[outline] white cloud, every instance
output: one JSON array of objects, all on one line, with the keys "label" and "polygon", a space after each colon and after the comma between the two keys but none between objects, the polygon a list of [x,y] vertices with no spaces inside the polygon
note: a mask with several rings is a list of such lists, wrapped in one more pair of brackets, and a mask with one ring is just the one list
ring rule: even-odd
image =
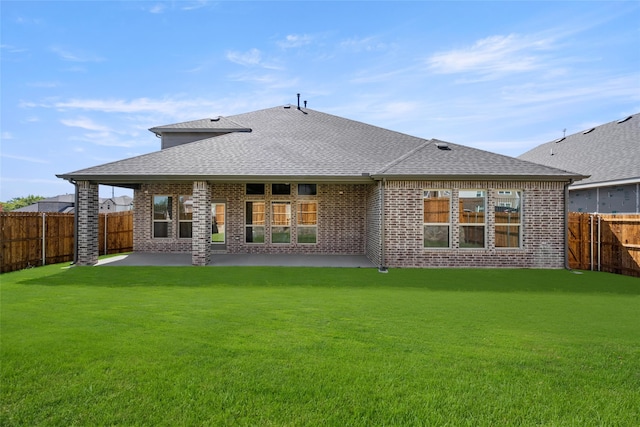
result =
[{"label": "white cloud", "polygon": [[389,48],[389,44],[377,41],[377,37],[373,36],[358,38],[351,38],[343,41],[339,43],[340,48],[356,52],[361,52],[363,51],[368,52],[386,50]]},{"label": "white cloud", "polygon": [[529,71],[543,67],[545,63],[541,52],[551,49],[553,40],[543,37],[528,37],[515,34],[504,36],[496,35],[479,40],[470,47],[435,53],[426,61],[430,70],[439,74],[472,73],[497,76],[506,73]]},{"label": "white cloud", "polygon": [[248,67],[259,67],[267,69],[280,70],[282,68],[272,63],[266,62],[263,59],[261,51],[255,48],[253,48],[246,52],[229,51],[226,55],[227,60],[236,64]]},{"label": "white cloud", "polygon": [[166,5],[161,3],[156,3],[158,4],[155,4],[148,9],[149,12],[153,14],[158,14],[163,13],[166,7]]},{"label": "white cloud", "polygon": [[64,60],[72,62],[99,62],[104,61],[104,58],[89,52],[75,51],[70,50],[59,46],[52,46],[50,50]]},{"label": "white cloud", "polygon": [[14,155],[4,153],[0,153],[0,156],[4,158],[15,160],[23,161],[33,163],[46,164],[51,163],[47,160],[33,157]]},{"label": "white cloud", "polygon": [[300,35],[291,34],[286,36],[284,40],[282,40],[277,43],[280,47],[285,49],[292,48],[300,47],[302,46],[309,45],[313,40],[312,36],[306,34]]},{"label": "white cloud", "polygon": [[5,131],[3,131],[0,138],[3,140],[9,140],[13,139],[13,135],[9,132]]},{"label": "white cloud", "polygon": [[73,127],[78,127],[84,129],[93,131],[97,131],[110,132],[111,130],[106,126],[95,123],[92,119],[84,117],[80,117],[76,119],[64,119],[60,122],[66,126]]}]

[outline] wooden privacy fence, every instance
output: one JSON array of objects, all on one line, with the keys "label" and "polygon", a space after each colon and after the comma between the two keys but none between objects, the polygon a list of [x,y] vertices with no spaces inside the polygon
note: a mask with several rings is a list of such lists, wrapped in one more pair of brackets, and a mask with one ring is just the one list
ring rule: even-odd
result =
[{"label": "wooden privacy fence", "polygon": [[640,214],[599,214],[577,213],[571,212],[569,218],[569,247],[568,256],[570,268],[577,269],[601,271],[640,277]]},{"label": "wooden privacy fence", "polygon": [[[41,265],[73,261],[74,255],[74,214],[23,212],[0,213],[0,273],[8,272]],[[133,247],[133,211],[99,214],[99,254],[111,254],[131,251]]]}]

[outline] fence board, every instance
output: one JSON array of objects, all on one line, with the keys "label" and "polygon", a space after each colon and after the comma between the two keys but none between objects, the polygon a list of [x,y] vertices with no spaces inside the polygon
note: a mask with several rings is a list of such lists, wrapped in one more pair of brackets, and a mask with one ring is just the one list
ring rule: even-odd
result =
[{"label": "fence board", "polygon": [[[0,217],[0,272],[3,273],[43,265],[43,236],[44,242],[45,264],[60,263],[74,260],[74,214],[21,212],[1,212]],[[99,239],[100,254],[106,253],[111,254],[131,251],[133,247],[133,211],[105,214],[100,214],[99,221],[100,228]],[[107,223],[107,238],[105,247],[104,232],[105,219]],[[45,226],[43,234],[43,218]]]},{"label": "fence board", "polygon": [[634,214],[613,215],[609,214],[598,214],[570,213],[569,220],[569,264],[570,268],[602,271],[632,276],[640,277],[640,215]]}]

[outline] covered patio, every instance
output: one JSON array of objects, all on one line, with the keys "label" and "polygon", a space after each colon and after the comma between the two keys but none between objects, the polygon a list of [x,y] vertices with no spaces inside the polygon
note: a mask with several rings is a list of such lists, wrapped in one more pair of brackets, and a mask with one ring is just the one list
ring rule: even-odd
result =
[{"label": "covered patio", "polygon": [[[333,267],[356,268],[378,268],[364,255],[314,255],[292,254],[214,254],[207,266],[274,266],[297,267]],[[134,252],[129,254],[100,259],[95,266],[192,266],[192,255],[188,253],[166,253]]]}]

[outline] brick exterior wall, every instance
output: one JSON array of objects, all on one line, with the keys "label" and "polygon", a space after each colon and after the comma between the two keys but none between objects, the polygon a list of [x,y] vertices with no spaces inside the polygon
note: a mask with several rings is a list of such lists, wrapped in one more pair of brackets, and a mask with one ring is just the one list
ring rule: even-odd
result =
[{"label": "brick exterior wall", "polygon": [[381,266],[382,262],[381,228],[382,218],[382,196],[382,181],[368,187],[366,197],[366,230],[365,255],[376,265]]},{"label": "brick exterior wall", "polygon": [[[226,203],[226,253],[285,253],[308,254],[364,254],[366,241],[366,211],[367,197],[373,185],[332,184],[318,184],[316,196],[297,195],[297,183],[291,183],[291,196],[271,195],[271,185],[265,185],[265,195],[245,195],[245,184],[221,184],[215,183],[207,186],[208,207],[206,229],[211,230],[210,201]],[[178,195],[194,195],[194,237],[196,233],[196,200],[205,199],[204,193],[197,197],[191,184],[146,184],[134,192],[134,251],[153,252],[174,252],[191,253],[196,264],[196,247],[199,255],[202,251],[202,241],[195,246],[192,238],[178,238]],[[317,227],[317,244],[297,244],[297,234],[296,203],[303,200],[312,200],[318,202]],[[271,201],[291,201],[291,244],[278,244],[270,243]],[[266,205],[265,232],[265,243],[259,244],[245,243],[245,201],[264,201]],[[152,238],[153,225],[152,216],[154,195],[163,195],[172,196],[174,201],[169,238]],[[202,254],[197,256],[197,265],[202,265]],[[208,249],[215,255],[217,244]]]},{"label": "brick exterior wall", "polygon": [[[462,181],[425,182],[413,181],[391,181],[385,185],[385,264],[391,267],[504,267],[537,268],[562,268],[564,264],[564,183],[548,182],[508,182]],[[423,189],[452,189],[452,211],[451,248],[423,248]],[[522,214],[523,240],[520,248],[496,248],[493,215],[495,204],[495,190],[522,190]],[[459,208],[459,190],[487,190],[485,249],[459,248],[460,235],[458,226]]]},{"label": "brick exterior wall", "polygon": [[76,187],[78,193],[77,220],[78,221],[77,228],[78,232],[77,241],[77,257],[76,264],[80,266],[88,266],[96,264],[98,260],[99,250],[98,246],[99,210],[99,185],[87,181],[78,181]]},{"label": "brick exterior wall", "polygon": [[208,182],[198,181],[193,183],[193,208],[192,243],[192,265],[205,266],[210,262],[211,254],[211,232],[212,228],[211,207],[211,191]]},{"label": "brick exterior wall", "polygon": [[[134,193],[134,250],[149,252],[175,252],[192,253],[193,264],[203,265],[222,248],[226,253],[365,254],[377,265],[382,264],[381,220],[382,186],[380,182],[369,184],[318,184],[316,196],[298,196],[296,183],[291,183],[291,196],[271,195],[271,185],[265,185],[265,195],[246,195],[244,183],[210,184],[198,181],[194,184],[146,184]],[[564,184],[555,182],[449,181],[388,181],[384,187],[385,242],[384,264],[389,267],[489,267],[562,268],[564,264]],[[495,203],[495,190],[522,190],[522,223],[523,240],[520,248],[495,248],[494,215],[488,214],[486,220],[485,248],[477,249],[459,248],[458,212],[459,191],[464,190],[487,190],[486,213],[493,213]],[[451,248],[423,248],[423,189],[452,189],[452,205]],[[314,200],[318,203],[317,244],[297,244],[297,201]],[[270,244],[271,201],[291,201],[291,244]],[[245,201],[265,201],[265,243],[245,243]],[[169,238],[152,238],[153,195],[168,195],[174,198]],[[209,245],[211,225],[210,201],[226,203],[226,246]],[[194,194],[194,213],[193,238],[178,238],[178,196]]]}]

